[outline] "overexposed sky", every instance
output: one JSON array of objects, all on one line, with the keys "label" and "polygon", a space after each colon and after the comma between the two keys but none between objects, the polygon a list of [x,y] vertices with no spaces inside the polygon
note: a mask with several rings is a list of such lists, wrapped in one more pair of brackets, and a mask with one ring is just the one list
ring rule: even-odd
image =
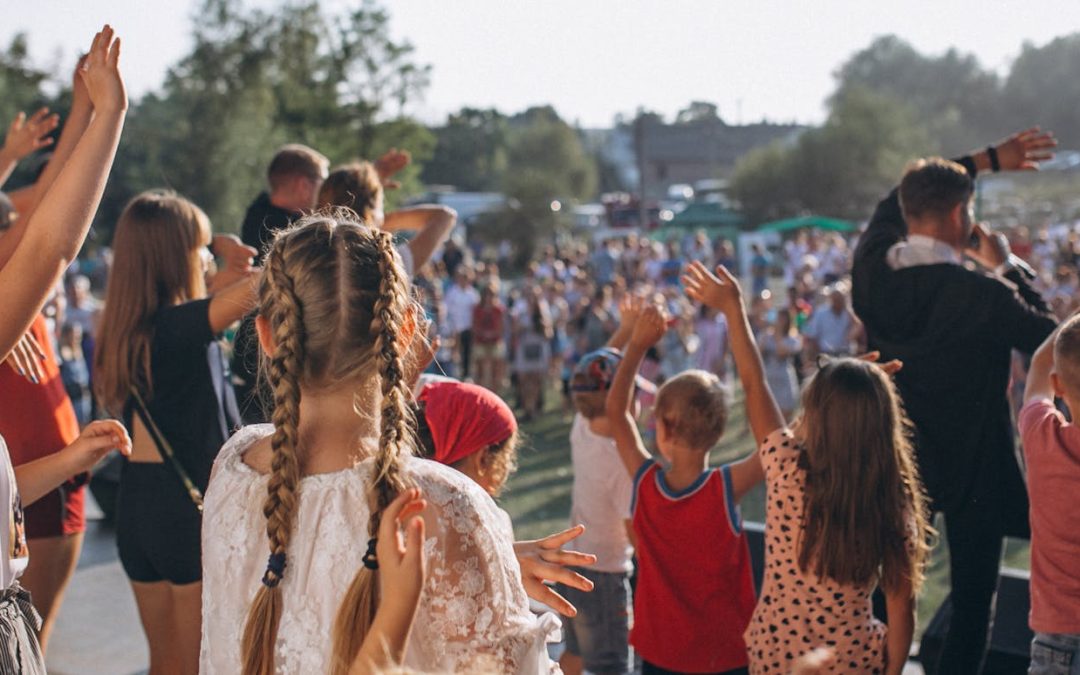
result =
[{"label": "overexposed sky", "polygon": [[[425,98],[412,112],[431,123],[466,104],[515,112],[534,104],[552,103],[563,117],[587,127],[608,126],[616,112],[632,114],[640,105],[670,116],[692,99],[717,102],[722,117],[732,123],[761,120],[820,123],[837,67],[877,36],[894,32],[925,53],[938,54],[952,47],[977,56],[983,66],[1004,73],[1026,40],[1039,45],[1080,28],[1080,0],[677,0],[383,0],[391,15],[391,33],[416,45],[418,61],[433,64],[432,83]],[[15,32],[27,31],[34,60],[42,65],[68,62],[105,20],[114,24],[124,41],[124,70],[133,96],[160,87],[166,69],[187,52],[195,3],[188,0],[36,0],[6,3],[0,13],[0,41],[6,45]],[[359,0],[323,0],[328,8],[346,8]],[[261,8],[281,4],[276,0],[247,0]]]}]

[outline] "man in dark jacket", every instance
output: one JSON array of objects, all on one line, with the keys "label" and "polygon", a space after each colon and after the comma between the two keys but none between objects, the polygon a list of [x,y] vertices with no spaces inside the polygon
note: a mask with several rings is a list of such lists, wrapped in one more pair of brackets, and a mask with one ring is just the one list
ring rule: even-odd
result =
[{"label": "man in dark jacket", "polygon": [[1023,476],[1017,458],[1007,393],[1012,349],[1031,354],[1056,326],[1048,306],[1032,287],[1023,263],[1010,254],[1007,239],[972,223],[971,206],[975,175],[981,170],[1029,170],[1048,157],[1054,142],[1052,136],[1031,129],[955,162],[940,159],[920,160],[907,170],[899,188],[880,202],[855,253],[853,273],[853,306],[868,331],[869,348],[880,351],[883,360],[899,359],[905,364],[895,379],[914,427],[920,471],[935,510],[943,513],[950,555],[953,613],[937,673],[978,673],[983,661],[1004,536],[1028,536],[1028,505]]}]

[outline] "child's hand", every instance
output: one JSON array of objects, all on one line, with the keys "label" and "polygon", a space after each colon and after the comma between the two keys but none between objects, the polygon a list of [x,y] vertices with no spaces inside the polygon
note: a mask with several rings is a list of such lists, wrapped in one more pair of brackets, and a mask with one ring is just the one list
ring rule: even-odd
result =
[{"label": "child's hand", "polygon": [[737,280],[724,266],[718,266],[714,275],[699,261],[694,261],[687,268],[682,278],[682,282],[688,297],[711,308],[721,310],[725,315],[739,311],[742,307],[741,289]]},{"label": "child's hand", "polygon": [[641,313],[644,306],[644,299],[634,294],[628,292],[622,296],[618,306],[621,326],[633,327]]},{"label": "child's hand", "polygon": [[405,168],[411,161],[411,154],[407,151],[401,151],[396,148],[392,148],[374,162],[375,171],[379,176],[384,189],[395,189],[400,188],[401,183],[391,178]]},{"label": "child's hand", "polygon": [[39,149],[51,145],[54,141],[49,135],[59,125],[59,116],[55,114],[49,114],[49,109],[44,107],[35,112],[28,120],[24,112],[19,112],[9,127],[2,149],[3,154],[17,161]]},{"label": "child's hand", "polygon": [[252,269],[253,259],[259,254],[255,248],[245,245],[236,235],[228,234],[219,234],[214,236],[213,242],[216,255],[224,260],[226,268],[234,269],[240,272],[247,272]]},{"label": "child's hand", "polygon": [[99,420],[91,423],[85,428],[77,439],[61,451],[67,454],[75,465],[75,473],[81,473],[89,470],[111,451],[115,449],[126,455],[131,455],[131,441],[126,430],[118,420]]},{"label": "child's hand", "polygon": [[81,73],[84,70],[88,55],[84,53],[78,60],[72,76],[72,105],[73,109],[77,104],[82,104],[92,106],[86,86]]},{"label": "child's hand", "polygon": [[880,356],[880,352],[876,351],[872,351],[855,357],[860,360],[873,363],[882,369],[886,374],[891,376],[900,371],[903,366],[903,362],[899,360],[894,359],[884,363],[879,363]]},{"label": "child's hand", "polygon": [[126,111],[128,104],[126,89],[118,67],[118,61],[120,53],[120,38],[114,38],[114,30],[106,24],[101,32],[96,34],[92,45],[85,59],[81,64],[80,74],[94,108],[99,112],[108,111],[115,112]]},{"label": "child's hand", "polygon": [[548,586],[545,582],[558,582],[588,593],[594,588],[591,581],[567,568],[567,566],[587,566],[596,563],[596,556],[575,551],[563,551],[562,547],[585,532],[583,524],[571,528],[538,540],[515,542],[514,549],[521,571],[523,584],[529,597],[554,609],[564,616],[575,617],[578,611],[571,603]]},{"label": "child's hand", "polygon": [[668,327],[669,318],[664,309],[656,305],[649,305],[643,310],[636,323],[629,344],[645,349],[653,346],[662,338]]},{"label": "child's hand", "polygon": [[426,577],[426,563],[423,553],[425,526],[423,519],[417,514],[426,507],[426,503],[421,497],[421,491],[416,487],[404,491],[386,508],[381,518],[376,551],[378,563],[381,604],[378,612],[387,611],[399,617],[407,617],[411,620],[415,613]]},{"label": "child's hand", "polygon": [[44,370],[42,364],[46,357],[40,346],[31,333],[27,333],[19,341],[12,350],[6,362],[20,375],[34,384],[38,384],[44,380]]}]

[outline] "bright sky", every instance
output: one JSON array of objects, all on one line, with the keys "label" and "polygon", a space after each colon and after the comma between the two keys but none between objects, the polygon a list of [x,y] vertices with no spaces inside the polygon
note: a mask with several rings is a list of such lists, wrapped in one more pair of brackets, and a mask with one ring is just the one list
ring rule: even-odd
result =
[{"label": "bright sky", "polygon": [[[833,89],[832,72],[854,52],[881,34],[896,33],[925,53],[938,54],[953,46],[976,55],[984,66],[1004,73],[1026,40],[1039,45],[1080,27],[1080,2],[1073,0],[887,0],[551,0],[383,0],[391,11],[391,31],[396,38],[408,38],[417,48],[418,61],[433,64],[432,83],[423,102],[413,111],[430,123],[465,105],[494,107],[512,113],[534,104],[552,103],[563,117],[587,127],[609,126],[616,112],[632,114],[640,105],[670,116],[693,99],[718,103],[722,117],[733,123],[763,119],[816,123],[824,119],[823,101]],[[188,51],[194,3],[181,0],[35,0],[5,3],[0,24],[0,41],[6,44],[17,31],[29,32],[32,53],[39,64],[66,63],[104,21],[112,22],[124,40],[124,69],[134,96],[159,87],[167,68]],[[360,0],[323,0],[326,7],[343,8]],[[274,6],[278,0],[247,0],[259,6]]]}]

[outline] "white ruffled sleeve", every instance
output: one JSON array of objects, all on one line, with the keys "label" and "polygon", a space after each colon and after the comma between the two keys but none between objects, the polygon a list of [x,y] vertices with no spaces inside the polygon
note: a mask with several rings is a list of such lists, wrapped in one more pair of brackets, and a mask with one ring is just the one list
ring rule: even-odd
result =
[{"label": "white ruffled sleeve", "polygon": [[482,489],[460,474],[447,481],[446,467],[436,466],[440,476],[416,475],[429,505],[431,520],[425,544],[428,567],[428,577],[410,640],[406,664],[415,667],[437,664],[446,672],[492,672],[537,675],[560,671],[547,655],[547,641],[559,639],[560,621],[552,614],[537,616],[530,611],[513,548],[513,536],[507,516]]}]

